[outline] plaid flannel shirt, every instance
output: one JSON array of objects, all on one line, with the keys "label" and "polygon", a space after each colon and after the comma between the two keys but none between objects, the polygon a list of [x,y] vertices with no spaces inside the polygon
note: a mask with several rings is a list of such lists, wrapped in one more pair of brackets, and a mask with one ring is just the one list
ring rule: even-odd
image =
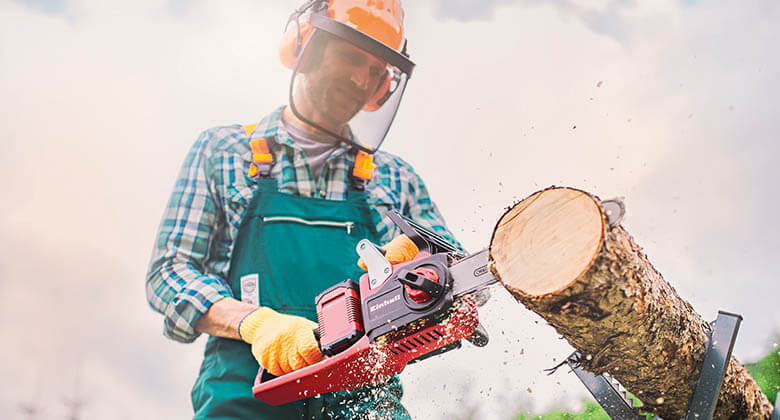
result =
[{"label": "plaid flannel shirt", "polygon": [[[200,335],[194,328],[196,322],[216,301],[233,295],[226,282],[233,245],[244,213],[257,189],[256,179],[247,176],[253,157],[249,142],[257,138],[274,138],[268,144],[277,161],[270,174],[277,179],[279,191],[290,194],[344,201],[351,184],[350,174],[355,156],[347,146],[340,147],[328,158],[318,180],[312,176],[303,152],[288,135],[280,119],[282,107],[261,120],[250,138],[241,125],[222,126],[207,130],[200,135],[185,158],[159,228],[147,276],[146,287],[147,300],[152,308],[164,315],[164,335],[179,342],[192,342]],[[366,189],[370,206],[382,216],[376,228],[385,243],[401,232],[384,215],[393,208],[437,232],[459,247],[429,195],[423,181],[406,162],[386,152],[377,152],[374,156],[375,171]]]}]

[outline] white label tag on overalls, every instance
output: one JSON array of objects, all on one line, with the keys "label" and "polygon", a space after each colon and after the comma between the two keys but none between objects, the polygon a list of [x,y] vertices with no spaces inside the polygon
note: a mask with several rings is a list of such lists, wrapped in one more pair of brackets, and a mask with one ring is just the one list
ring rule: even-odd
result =
[{"label": "white label tag on overalls", "polygon": [[259,306],[259,274],[256,273],[252,274],[245,275],[240,278],[241,296],[241,301],[250,304]]}]

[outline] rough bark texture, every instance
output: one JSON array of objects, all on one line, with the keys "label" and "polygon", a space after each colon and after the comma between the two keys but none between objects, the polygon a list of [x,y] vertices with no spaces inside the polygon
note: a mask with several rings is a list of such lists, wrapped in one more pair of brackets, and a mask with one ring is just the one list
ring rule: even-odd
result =
[{"label": "rough bark texture", "polygon": [[[508,290],[523,304],[544,318],[585,357],[582,363],[584,368],[596,374],[609,373],[645,404],[644,408],[668,420],[683,418],[700,369],[699,364],[707,347],[710,327],[676,292],[654,268],[640,248],[620,225],[609,227],[598,199],[578,190],[552,187],[536,193],[509,209],[496,225],[490,247],[491,269]],[[537,229],[530,229],[531,221],[520,216],[524,211],[531,215],[543,194],[564,194],[574,193],[591,199],[598,210],[602,227],[597,249],[590,262],[566,271],[581,273],[562,287],[544,294],[536,290],[530,294],[518,287],[529,289],[526,281],[516,282],[505,274],[515,275],[518,262],[505,252],[514,241],[523,241],[522,235],[538,235]],[[714,419],[769,419],[772,406],[742,365],[732,357],[722,386]],[[553,246],[555,241],[567,241],[567,233],[555,229],[545,233],[545,241],[525,238],[530,247]],[[562,222],[556,216],[570,218],[571,209],[559,212],[545,208],[537,217],[543,217],[545,224]],[[556,263],[562,267],[567,265],[566,256],[562,255]],[[545,252],[537,249],[528,255]]]}]

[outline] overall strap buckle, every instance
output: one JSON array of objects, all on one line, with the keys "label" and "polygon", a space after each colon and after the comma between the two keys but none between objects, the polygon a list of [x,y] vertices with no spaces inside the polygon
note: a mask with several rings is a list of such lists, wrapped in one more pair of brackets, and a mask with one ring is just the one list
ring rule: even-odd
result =
[{"label": "overall strap buckle", "polygon": [[[275,162],[274,156],[271,152],[268,146],[268,138],[259,138],[250,141],[249,143],[253,154],[253,162],[250,166],[248,176],[253,177],[257,176],[258,174],[263,178],[269,178],[270,176],[271,170]],[[245,131],[250,137],[257,124],[255,124],[244,126]]]},{"label": "overall strap buckle", "polygon": [[357,150],[354,165],[351,174],[352,183],[354,188],[359,191],[364,191],[367,184],[371,179],[375,166],[373,163],[373,155],[361,150]]}]

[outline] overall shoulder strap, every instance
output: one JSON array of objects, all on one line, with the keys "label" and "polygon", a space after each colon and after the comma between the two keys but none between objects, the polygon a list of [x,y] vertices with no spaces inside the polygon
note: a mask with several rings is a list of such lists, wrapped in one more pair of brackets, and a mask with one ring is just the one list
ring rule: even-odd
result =
[{"label": "overall shoulder strap", "polygon": [[[249,176],[254,177],[259,174],[262,178],[269,178],[270,176],[271,170],[275,162],[274,156],[271,152],[268,146],[268,138],[259,138],[250,141],[249,143],[253,154],[253,163],[250,165]],[[257,124],[243,126],[246,133],[250,138]]]},{"label": "overall shoulder strap", "polygon": [[367,183],[369,182],[372,176],[375,166],[373,163],[373,155],[360,150],[356,150],[355,161],[351,173],[351,177],[353,188],[358,191],[364,191]]}]

